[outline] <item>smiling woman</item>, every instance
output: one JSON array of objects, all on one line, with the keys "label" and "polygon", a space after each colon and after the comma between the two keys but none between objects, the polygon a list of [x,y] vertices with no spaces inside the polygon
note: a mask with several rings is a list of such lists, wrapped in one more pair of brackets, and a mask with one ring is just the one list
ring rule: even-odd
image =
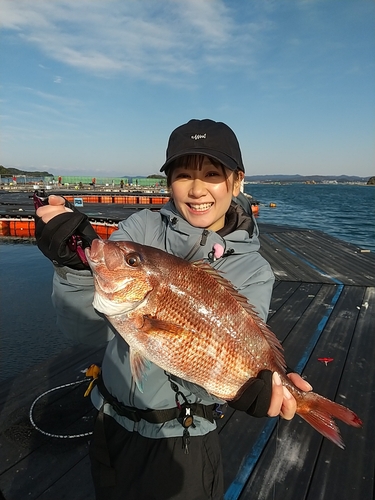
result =
[{"label": "smiling woman", "polygon": [[189,223],[195,226],[215,231],[222,229],[225,224],[225,216],[234,195],[239,187],[239,177],[237,171],[233,172],[219,163],[206,156],[200,155],[190,155],[175,161],[170,168],[172,173],[167,177],[171,195],[177,209]]},{"label": "smiling woman", "polygon": [[[38,246],[50,260],[59,262],[54,278],[53,302],[58,318],[58,325],[67,336],[82,343],[109,342],[103,359],[101,379],[92,392],[92,401],[99,412],[91,443],[91,460],[97,500],[116,500],[126,494],[127,499],[152,498],[163,500],[167,498],[184,499],[188,497],[214,499],[223,497],[223,475],[220,449],[213,411],[214,405],[221,405],[224,400],[208,392],[193,379],[185,380],[180,373],[164,372],[163,362],[144,362],[140,344],[130,347],[123,332],[124,327],[130,334],[135,328],[147,329],[148,324],[164,326],[163,311],[167,311],[173,319],[176,336],[183,318],[181,308],[163,295],[163,307],[155,307],[134,326],[125,318],[121,327],[109,325],[106,315],[110,310],[107,303],[103,304],[104,316],[92,306],[94,284],[92,272],[75,264],[67,240],[74,232],[85,236],[89,222],[66,210],[63,198],[51,197],[51,204],[37,210],[36,235]],[[233,286],[243,294],[263,321],[267,318],[274,280],[270,265],[259,253],[258,229],[254,218],[231,199],[237,194],[244,169],[240,148],[234,133],[225,123],[206,120],[190,120],[172,132],[169,141],[166,161],[160,170],[167,172],[173,198],[160,211],[140,210],[118,224],[118,230],[111,234],[110,240],[132,242],[153,247],[185,260],[195,261],[205,259],[209,265],[223,273]],[[277,371],[264,370],[249,379],[235,397],[236,408],[252,416],[281,416],[289,420],[296,412],[296,400],[282,384]],[[294,373],[296,386],[303,390],[311,390],[302,378]],[[92,246],[93,256],[100,242],[83,238],[83,246]],[[141,385],[137,385],[137,374],[140,367],[148,372]],[[116,268],[123,259],[116,253],[115,260],[106,258],[106,263]],[[103,452],[101,437],[104,432],[109,437]],[[196,285],[207,292],[204,280],[198,278]],[[192,330],[190,337],[195,335],[194,325],[183,326]],[[227,305],[218,297],[218,307]],[[138,262],[131,256],[130,267]],[[113,284],[112,276],[105,286]],[[184,335],[178,341],[186,342]],[[210,333],[214,336],[214,324]]]}]

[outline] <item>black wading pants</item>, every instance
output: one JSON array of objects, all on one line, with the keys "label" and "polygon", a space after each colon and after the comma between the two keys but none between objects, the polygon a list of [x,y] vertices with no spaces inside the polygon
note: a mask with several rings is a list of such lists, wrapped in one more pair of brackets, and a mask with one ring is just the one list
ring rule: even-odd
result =
[{"label": "black wading pants", "polygon": [[[102,413],[100,426],[96,423],[90,450],[91,466],[97,500],[223,500],[223,476],[221,454],[218,435],[216,430],[204,436],[190,437],[189,454],[184,453],[182,435],[183,429],[181,425],[181,437],[156,439],[145,438],[137,433],[127,431],[112,418]],[[108,453],[103,453],[103,435]]]}]

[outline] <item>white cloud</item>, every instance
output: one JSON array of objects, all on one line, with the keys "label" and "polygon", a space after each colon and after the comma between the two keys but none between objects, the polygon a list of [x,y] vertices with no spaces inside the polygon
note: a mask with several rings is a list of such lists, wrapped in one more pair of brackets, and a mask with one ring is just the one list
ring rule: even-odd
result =
[{"label": "white cloud", "polygon": [[229,70],[243,65],[251,67],[260,34],[270,29],[271,23],[238,24],[234,19],[234,13],[220,0],[203,1],[199,0],[166,0],[162,2],[129,0],[125,2],[118,0],[99,1],[87,0],[58,0],[54,1],[12,0],[0,0],[1,20],[2,27],[19,37],[24,42],[37,47],[49,58],[93,74],[108,75],[122,73],[151,80],[185,81],[186,77],[199,73],[205,66]]}]

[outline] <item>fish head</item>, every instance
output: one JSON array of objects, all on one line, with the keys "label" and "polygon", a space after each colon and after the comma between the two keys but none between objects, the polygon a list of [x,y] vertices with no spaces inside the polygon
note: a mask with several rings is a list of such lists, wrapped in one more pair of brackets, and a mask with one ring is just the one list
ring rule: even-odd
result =
[{"label": "fish head", "polygon": [[153,289],[152,276],[148,275],[145,262],[138,246],[132,242],[114,241],[94,239],[90,248],[85,249],[86,256],[94,278],[95,291],[93,304],[96,309],[108,316],[113,316],[129,312],[139,306]]}]

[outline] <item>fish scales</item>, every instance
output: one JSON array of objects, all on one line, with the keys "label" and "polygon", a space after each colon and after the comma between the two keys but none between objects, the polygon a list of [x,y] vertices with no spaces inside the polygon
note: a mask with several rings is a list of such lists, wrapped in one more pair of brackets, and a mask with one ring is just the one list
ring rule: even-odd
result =
[{"label": "fish scales", "polygon": [[191,263],[157,249],[132,242],[94,240],[91,249],[86,249],[86,254],[93,273],[95,285],[94,307],[105,315],[130,346],[132,372],[139,389],[149,360],[168,372],[203,387],[211,394],[228,402],[240,396],[247,381],[264,369],[278,372],[284,385],[291,391],[297,402],[297,413],[316,429],[339,446],[344,447],[333,417],[337,418],[352,426],[359,427],[363,423],[354,412],[313,392],[305,392],[296,387],[285,374],[285,363],[280,342],[258,316],[245,297],[239,294],[227,280],[206,263],[201,262]]},{"label": "fish scales", "polygon": [[[184,378],[193,378],[194,382],[209,388],[210,392],[224,399],[233,399],[242,385],[251,377],[251,368],[254,367],[253,375],[258,373],[264,367],[254,340],[251,348],[245,349],[241,340],[245,339],[246,325],[251,319],[235,299],[225,293],[225,289],[205,271],[200,269],[189,266],[189,274],[185,273],[189,280],[181,279],[181,285],[178,289],[174,283],[180,279],[174,272],[170,277],[173,287],[168,284],[154,296],[155,308],[159,307],[157,314],[158,318],[164,321],[183,325],[184,329],[180,333],[179,339],[169,337],[167,358],[170,358],[171,365],[179,367],[178,375]],[[260,337],[257,344],[264,342],[264,348],[270,349],[269,345],[265,343],[264,338]],[[203,306],[201,301],[202,294],[208,296]],[[226,305],[223,312],[223,299]],[[195,287],[196,281],[201,286]],[[194,360],[194,366],[190,365]],[[148,302],[147,307],[152,304]]]}]

